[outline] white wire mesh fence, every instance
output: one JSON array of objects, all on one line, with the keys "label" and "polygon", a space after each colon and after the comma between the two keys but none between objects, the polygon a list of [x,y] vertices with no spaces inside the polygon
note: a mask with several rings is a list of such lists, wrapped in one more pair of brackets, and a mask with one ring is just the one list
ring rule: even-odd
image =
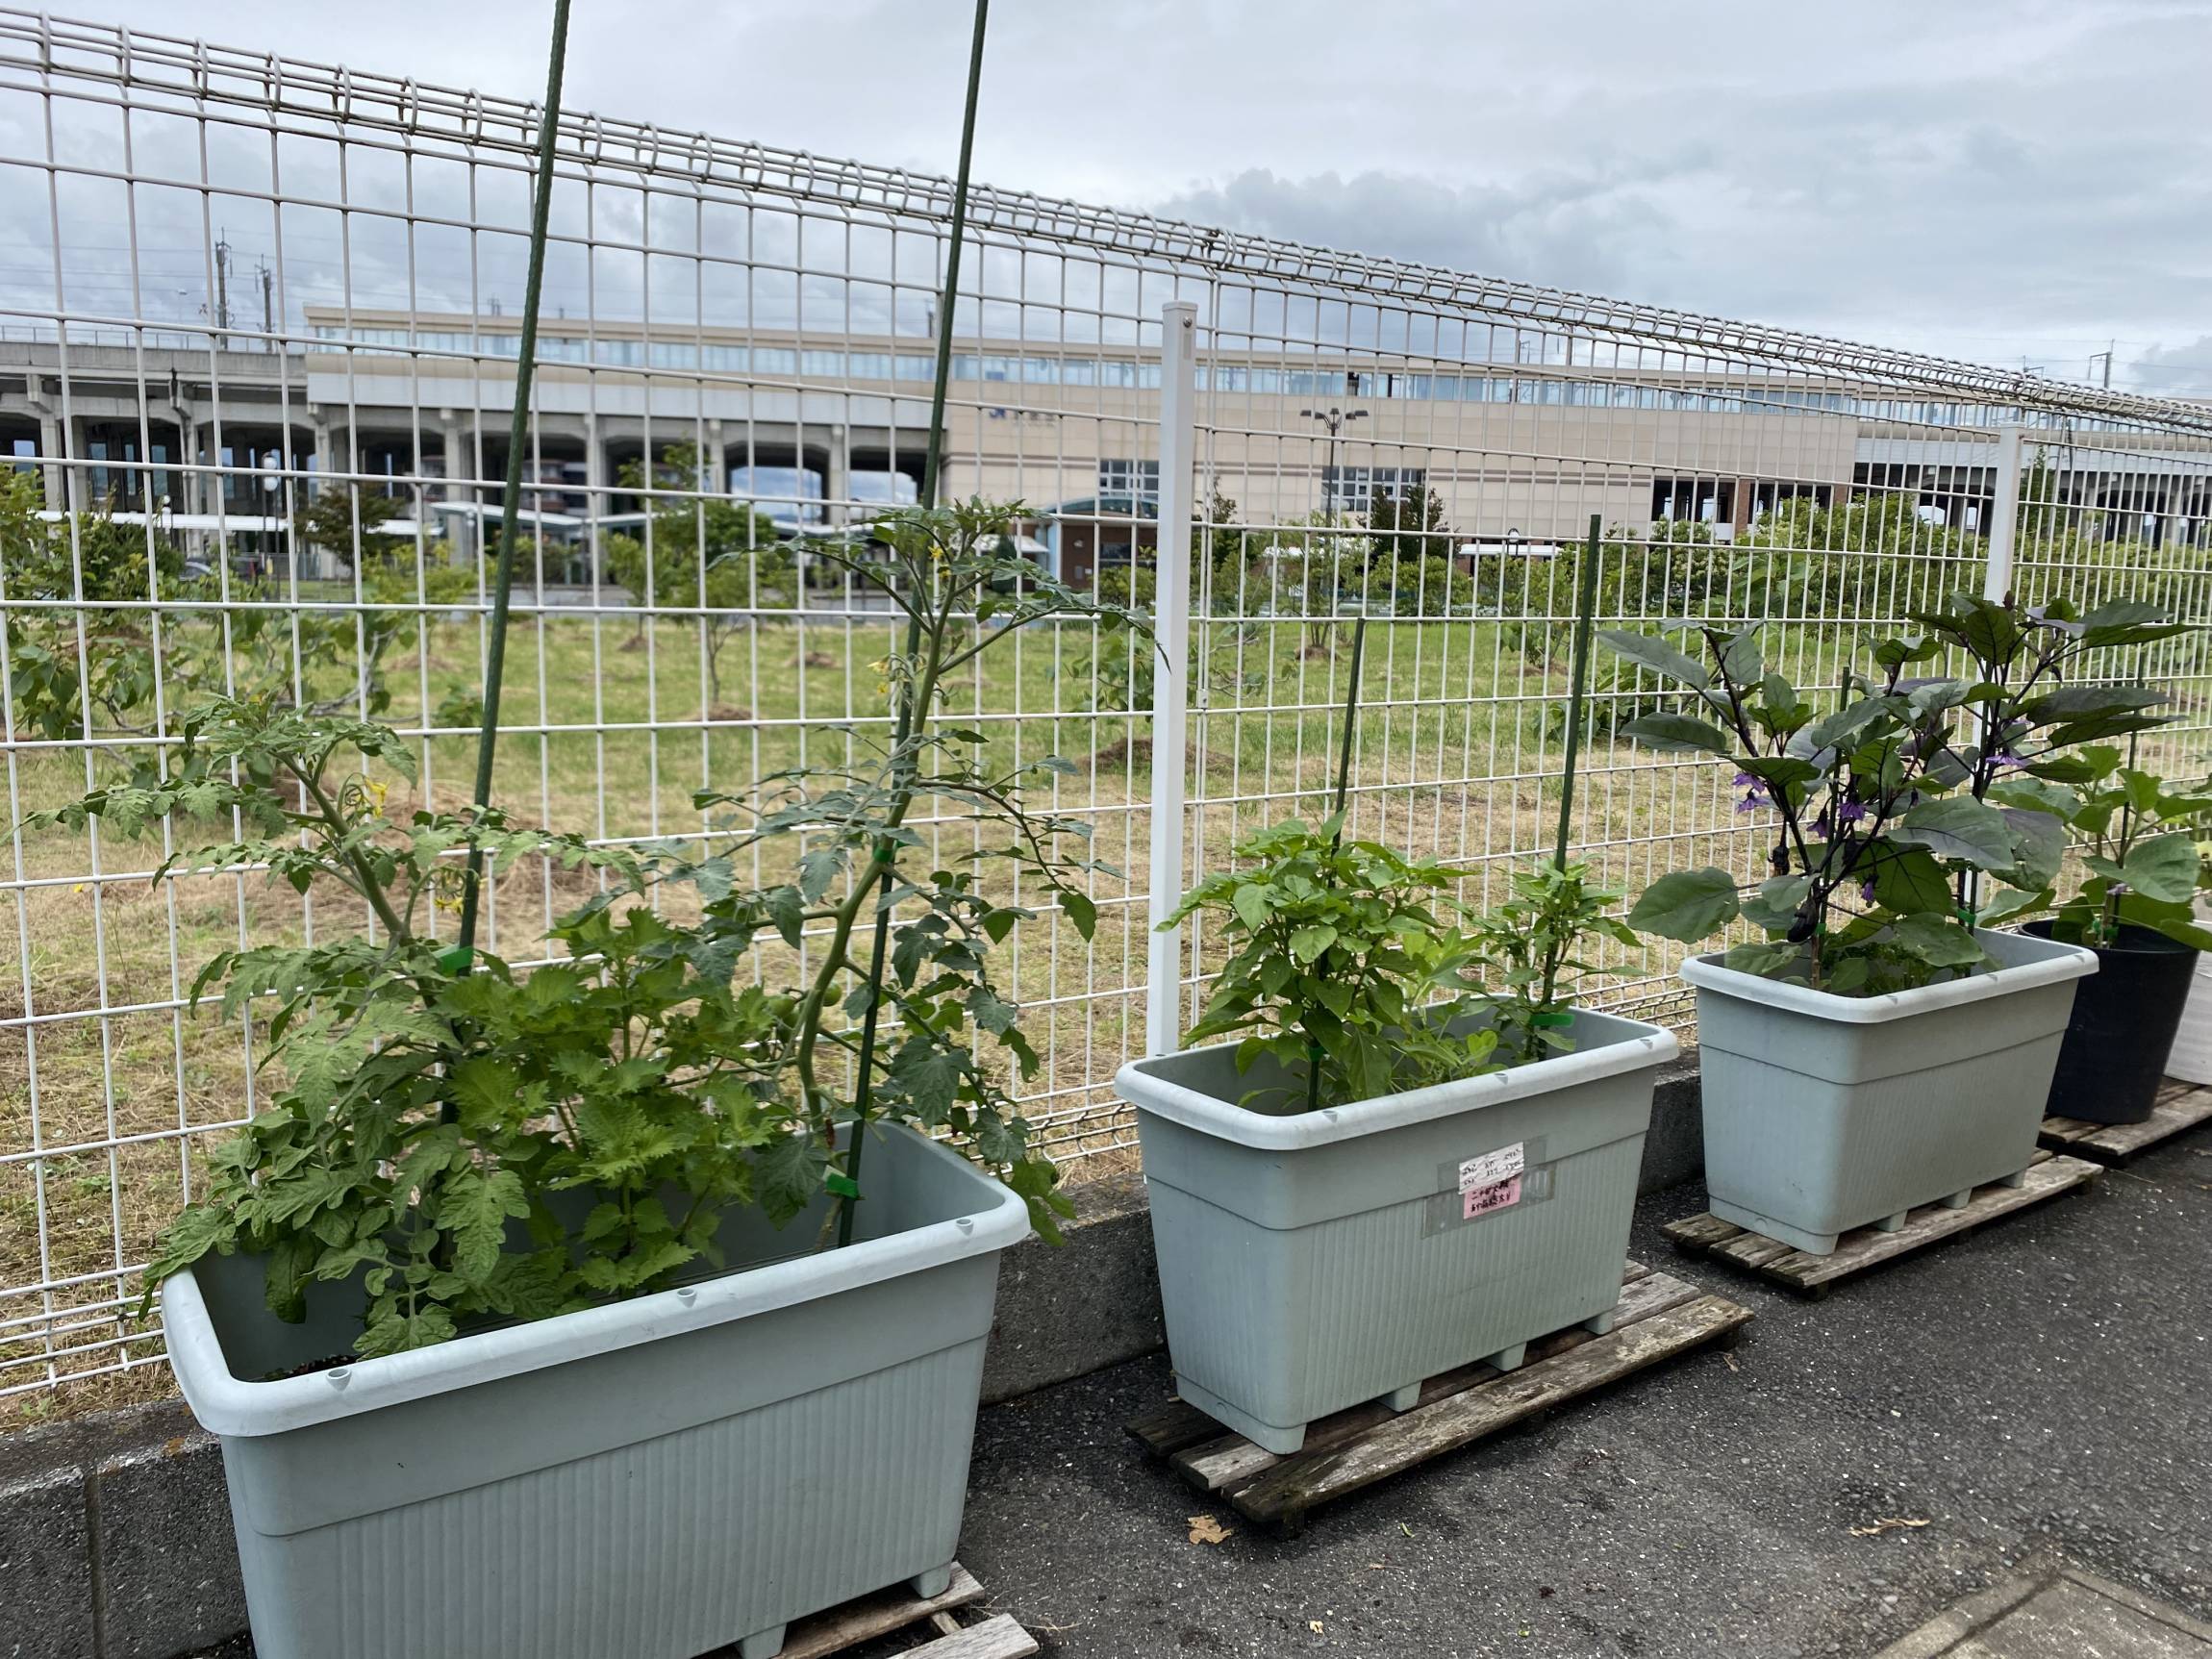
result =
[{"label": "white wire mesh fence", "polygon": [[[1144,649],[1070,623],[1027,630],[953,695],[1004,761],[1066,757],[1052,808],[1089,822],[1101,859],[1094,942],[1044,905],[1007,941],[1005,971],[1044,1064],[1024,1103],[1055,1152],[1077,1161],[1130,1144],[1110,1076],[1144,1041],[1152,890],[1222,863],[1241,834],[1320,803],[1332,774],[1353,620],[1370,627],[1352,785],[1359,832],[1466,862],[1477,894],[1547,842],[1564,729],[1574,550],[1595,515],[1602,534],[1599,624],[1765,620],[1800,684],[1832,686],[1858,643],[1951,590],[1983,586],[2007,429],[2021,434],[2016,583],[2028,598],[2138,596],[2211,620],[2212,411],[2069,389],[1960,365],[982,189],[954,328],[947,489],[1023,503],[1022,544],[1067,581],[1144,600],[1189,549],[1189,642],[1178,676]],[[384,719],[411,736],[424,802],[459,799],[470,767],[519,312],[534,109],[524,103],[0,10],[0,677],[10,820],[163,763],[189,710],[213,694],[258,695]],[[806,539],[850,535],[916,493],[950,200],[946,181],[576,114],[562,124],[497,798],[519,816],[629,843],[713,833],[691,795],[845,754],[891,715],[872,664],[893,649],[890,622]],[[255,1029],[189,1007],[196,967],[216,949],[361,927],[364,917],[242,871],[150,886],[166,844],[52,831],[14,839],[1,884],[15,940],[0,988],[0,1394],[22,1397],[159,1363],[160,1332],[126,1317],[150,1240],[192,1193],[207,1139],[255,1109]],[[1630,750],[1612,734],[1660,688],[1599,663],[1575,845],[1625,888],[1693,856],[1752,869],[1761,829],[1715,769]],[[2206,672],[2197,644],[2176,640],[2115,669],[2172,689],[2186,717],[2149,745],[2171,766],[2201,765]],[[490,897],[490,948],[529,962],[546,923],[587,891],[553,869],[518,869]],[[1676,1017],[1667,962],[1621,959],[1594,996]],[[1162,306],[1194,309],[1188,397],[1163,396]],[[1183,1023],[1202,993],[1209,940],[1173,954]],[[1154,869],[1152,803],[1181,797],[1181,848]],[[1186,683],[1187,740],[1150,719],[1161,675]]]}]

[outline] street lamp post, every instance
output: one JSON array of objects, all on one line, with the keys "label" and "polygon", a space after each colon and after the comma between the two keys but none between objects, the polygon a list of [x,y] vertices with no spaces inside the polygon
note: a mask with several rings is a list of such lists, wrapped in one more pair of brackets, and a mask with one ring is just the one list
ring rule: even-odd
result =
[{"label": "street lamp post", "polygon": [[1310,409],[1300,411],[1301,417],[1312,418],[1324,423],[1328,436],[1327,459],[1322,479],[1322,508],[1325,513],[1329,507],[1329,481],[1337,470],[1338,441],[1343,430],[1353,421],[1368,417],[1370,411],[1356,410],[1346,413],[1333,407],[1324,411]]}]

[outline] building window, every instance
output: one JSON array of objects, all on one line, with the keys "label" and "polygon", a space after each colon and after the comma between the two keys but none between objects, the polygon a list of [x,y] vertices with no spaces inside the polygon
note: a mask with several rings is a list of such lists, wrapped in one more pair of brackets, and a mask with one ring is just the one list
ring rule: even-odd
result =
[{"label": "building window", "polygon": [[1337,466],[1323,468],[1323,505],[1328,511],[1366,512],[1377,494],[1395,498],[1420,495],[1425,488],[1425,469],[1408,467]]},{"label": "building window", "polygon": [[1160,463],[1154,460],[1101,459],[1097,465],[1096,484],[1099,496],[1130,497],[1156,502],[1160,489]]}]

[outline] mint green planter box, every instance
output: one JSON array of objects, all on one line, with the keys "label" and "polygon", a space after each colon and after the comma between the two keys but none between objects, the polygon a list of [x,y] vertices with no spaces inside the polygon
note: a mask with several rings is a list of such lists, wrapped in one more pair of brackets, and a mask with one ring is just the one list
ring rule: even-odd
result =
[{"label": "mint green planter box", "polygon": [[1815,1254],[1833,1253],[1841,1234],[1870,1224],[1898,1225],[1910,1209],[1941,1200],[1962,1205],[1976,1185],[2016,1181],[2032,1159],[2077,980],[2097,969],[2096,954],[2080,946],[1981,929],[1977,936],[2001,966],[1911,991],[1874,997],[1844,996],[1728,969],[1715,954],[1689,959],[1680,973],[1696,988],[1706,1180],[1714,1216]]},{"label": "mint green planter box", "polygon": [[339,1285],[313,1295],[305,1326],[281,1324],[263,1309],[259,1262],[218,1258],[168,1282],[162,1299],[171,1360],[195,1417],[221,1441],[258,1659],[690,1659],[736,1642],[746,1659],[776,1654],[788,1621],[904,1580],[942,1590],[956,1549],[1000,1250],[1028,1233],[1021,1200],[950,1150],[893,1126],[870,1148],[859,1240],[846,1249],[813,1253],[820,1215],[803,1215],[779,1233],[754,1211],[734,1214],[722,1233],[731,1260],[764,1263],[650,1296],[279,1381],[249,1380],[342,1351],[358,1327],[359,1291]]},{"label": "mint green planter box", "polygon": [[1657,1068],[1678,1052],[1673,1037],[1654,1025],[1578,1010],[1569,1032],[1574,1052],[1497,1073],[1307,1114],[1251,1111],[1236,1100],[1277,1076],[1237,1072],[1232,1043],[1128,1063],[1115,1086],[1137,1109],[1170,1353],[1182,1397],[1273,1453],[1298,1450],[1311,1420],[1374,1398],[1407,1410],[1426,1378],[1483,1358],[1513,1369],[1528,1341],[1583,1321],[1602,1329],[1617,1303]]}]

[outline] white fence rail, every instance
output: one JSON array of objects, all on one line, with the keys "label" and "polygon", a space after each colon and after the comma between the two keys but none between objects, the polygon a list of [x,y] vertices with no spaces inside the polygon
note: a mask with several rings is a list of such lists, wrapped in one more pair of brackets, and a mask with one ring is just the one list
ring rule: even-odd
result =
[{"label": "white fence rail", "polygon": [[[1062,1156],[1127,1155],[1113,1069],[1188,1027],[1213,956],[1204,930],[1156,931],[1178,892],[1256,826],[1320,805],[1333,768],[1351,620],[1370,625],[1351,795],[1358,831],[1465,862],[1476,894],[1546,844],[1564,728],[1574,540],[1600,515],[1602,626],[1684,615],[1768,623],[1800,683],[1830,686],[1864,639],[1999,568],[2028,597],[2140,595],[2211,621],[2212,411],[993,189],[977,190],[955,332],[947,488],[1024,502],[1027,544],[1065,577],[1156,607],[1163,656],[1071,626],[1033,629],[953,695],[1004,759],[1068,758],[1055,810],[1089,822],[1104,860],[1091,945],[1047,906],[1008,939],[1006,971],[1045,1064],[1024,1105]],[[384,718],[415,744],[425,800],[465,790],[489,602],[480,552],[505,467],[534,112],[524,102],[0,10],[0,697],[11,821],[162,760],[182,712],[211,693],[260,693]],[[827,759],[890,712],[870,665],[891,649],[890,619],[790,533],[848,533],[913,492],[924,449],[934,310],[950,208],[946,181],[586,115],[563,121],[530,456],[532,545],[516,597],[498,790],[512,811],[613,842],[712,833],[691,793]],[[195,968],[212,950],[360,926],[359,915],[241,873],[149,887],[163,845],[52,831],[13,840],[0,880],[13,947],[0,975],[0,1393],[30,1413],[159,1386],[160,1332],[127,1318],[150,1240],[195,1189],[206,1144],[257,1104],[256,1030],[188,1007]],[[1755,866],[1761,829],[1713,768],[1627,749],[1612,733],[1659,690],[1601,662],[1591,710],[1576,847],[1626,889],[1688,856]],[[2171,765],[2201,765],[2207,727],[2203,647],[2184,639],[2114,669],[2169,687],[2184,718],[2149,746]],[[492,893],[490,943],[517,961],[583,890],[533,868]],[[1669,962],[1622,956],[1592,995],[1677,1017]],[[967,830],[928,825],[946,857]]]}]

